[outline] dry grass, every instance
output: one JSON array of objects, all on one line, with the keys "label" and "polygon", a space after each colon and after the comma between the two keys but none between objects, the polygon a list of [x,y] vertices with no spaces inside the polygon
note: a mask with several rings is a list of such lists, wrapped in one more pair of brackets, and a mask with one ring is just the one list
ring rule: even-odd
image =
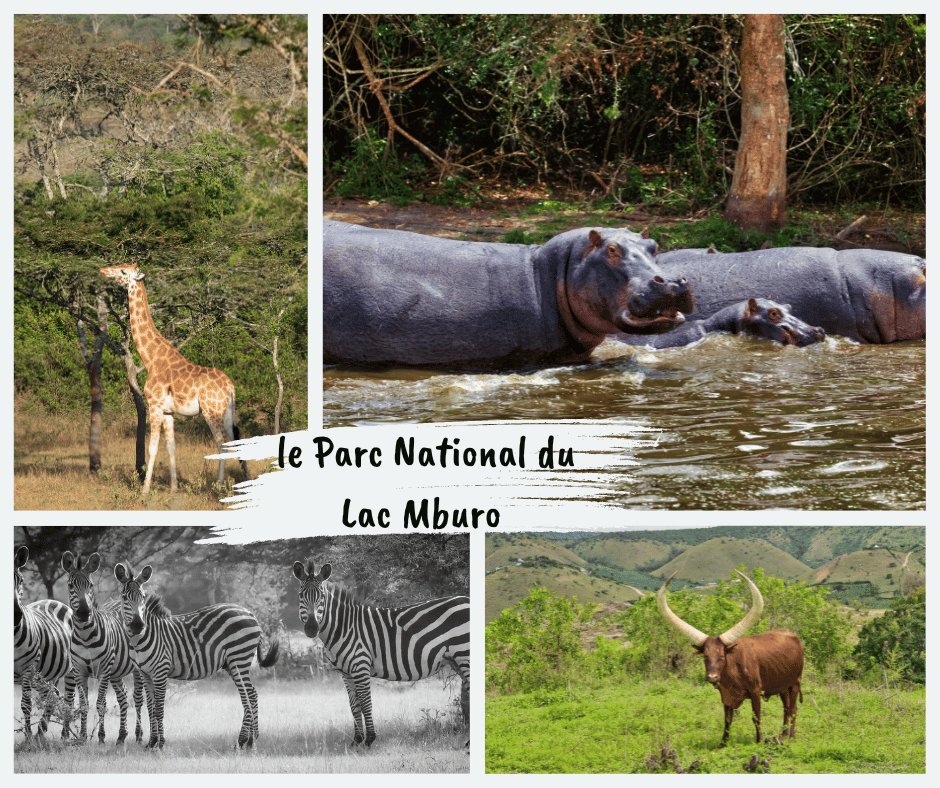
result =
[{"label": "dry grass", "polygon": [[[150,496],[145,501],[141,495],[141,483],[134,470],[136,417],[131,413],[115,413],[112,418],[105,418],[101,449],[102,467],[97,477],[88,471],[88,416],[50,415],[30,405],[25,399],[16,398],[14,404],[14,509],[19,510],[221,510],[226,507],[218,501],[223,496],[216,488],[217,462],[204,459],[217,451],[207,429],[194,418],[176,420],[176,439],[179,492],[173,497],[169,492],[169,468],[164,435],[161,440]],[[226,489],[241,478],[236,461],[226,462]],[[266,461],[249,462],[249,474],[253,479],[270,467]]]},{"label": "dry grass", "polygon": [[[109,694],[105,745],[98,745],[96,738],[82,746],[61,744],[58,725],[52,724],[43,746],[26,747],[22,733],[14,733],[14,772],[23,773],[54,771],[58,773],[246,773],[395,773],[449,773],[469,771],[469,758],[464,747],[467,735],[452,710],[453,693],[437,677],[415,683],[373,682],[373,700],[377,739],[370,748],[351,747],[352,719],[343,683],[334,675],[329,681],[257,681],[261,739],[251,751],[236,751],[234,747],[243,712],[234,685],[227,678],[196,682],[171,682],[165,717],[166,746],[160,751],[147,750],[133,741],[133,722],[127,743],[119,748],[114,745],[118,723],[113,695]],[[14,717],[19,718],[19,699],[16,691]]]}]

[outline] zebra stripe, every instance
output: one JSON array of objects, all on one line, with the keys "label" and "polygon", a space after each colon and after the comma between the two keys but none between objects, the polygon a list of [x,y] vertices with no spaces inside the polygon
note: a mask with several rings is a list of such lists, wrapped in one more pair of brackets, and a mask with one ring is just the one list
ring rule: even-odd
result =
[{"label": "zebra stripe", "polygon": [[[14,570],[14,681],[22,685],[21,709],[23,716],[26,739],[32,737],[31,724],[32,693],[34,688],[42,702],[43,710],[37,731],[41,736],[47,729],[54,699],[55,684],[64,677],[67,698],[72,698],[75,686],[75,675],[71,668],[70,649],[72,626],[72,616],[69,607],[55,600],[41,600],[28,605],[22,605],[23,580],[20,570],[27,562],[29,555],[28,547],[22,546],[15,551]],[[62,737],[67,738],[69,733],[68,718],[62,728]]]},{"label": "zebra stripe", "polygon": [[[71,658],[82,694],[87,699],[88,677],[93,676],[99,680],[96,707],[99,719],[98,740],[103,743],[105,739],[104,721],[107,708],[106,695],[109,684],[113,687],[120,709],[120,727],[116,744],[123,744],[127,734],[128,700],[123,678],[133,672],[136,719],[135,738],[140,743],[143,734],[141,715],[143,703],[143,682],[132,658],[129,640],[123,625],[122,606],[120,600],[112,600],[99,607],[96,600],[95,587],[91,576],[100,568],[100,556],[96,552],[83,561],[66,550],[61,559],[62,568],[68,575],[69,606],[72,613],[73,628],[71,644]],[[81,739],[86,737],[88,703],[81,703]],[[67,704],[71,707],[72,698],[66,697]]]},{"label": "zebra stripe", "polygon": [[226,670],[236,684],[244,710],[243,720],[238,739],[238,747],[251,746],[259,737],[257,693],[250,680],[249,671],[255,652],[262,667],[269,667],[277,661],[279,644],[274,640],[266,657],[262,658],[260,627],[254,615],[247,609],[231,604],[214,605],[190,613],[173,616],[157,596],[146,596],[142,586],[152,576],[152,567],[146,565],[136,579],[127,567],[120,563],[114,569],[115,576],[121,584],[124,623],[135,660],[146,684],[151,733],[149,747],[164,747],[163,722],[168,679],[195,680],[205,678],[220,670]]},{"label": "zebra stripe", "polygon": [[333,584],[324,585],[331,573],[331,564],[325,564],[317,574],[311,561],[305,565],[298,561],[293,564],[293,574],[301,583],[299,595],[299,615],[308,638],[320,637],[332,664],[343,676],[355,725],[354,744],[371,745],[376,737],[372,713],[370,678],[374,677],[397,681],[412,681],[428,677],[439,671],[445,663],[455,667],[462,679],[461,703],[464,720],[469,723],[469,685],[470,615],[469,598],[465,596],[438,599],[398,608],[380,608],[357,604],[345,590]]}]

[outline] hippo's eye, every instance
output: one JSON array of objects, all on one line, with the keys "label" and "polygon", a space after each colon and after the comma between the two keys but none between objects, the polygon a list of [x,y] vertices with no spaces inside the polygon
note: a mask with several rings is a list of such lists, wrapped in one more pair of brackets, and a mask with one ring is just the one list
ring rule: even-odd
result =
[{"label": "hippo's eye", "polygon": [[780,311],[775,308],[769,309],[768,315],[770,320],[775,323],[778,323],[782,321],[782,315]]}]

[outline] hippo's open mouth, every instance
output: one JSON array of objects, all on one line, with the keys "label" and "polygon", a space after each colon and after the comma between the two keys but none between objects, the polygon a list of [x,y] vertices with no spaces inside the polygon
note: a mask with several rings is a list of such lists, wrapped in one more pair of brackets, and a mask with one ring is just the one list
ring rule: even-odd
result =
[{"label": "hippo's open mouth", "polygon": [[646,335],[666,333],[673,330],[685,322],[685,316],[673,307],[668,309],[661,310],[655,317],[636,317],[627,309],[623,310],[616,322],[621,331],[626,333]]},{"label": "hippo's open mouth", "polygon": [[657,277],[654,281],[660,290],[656,298],[643,309],[638,309],[635,301],[621,311],[617,323],[623,332],[643,335],[668,333],[684,323],[686,319],[682,312],[692,312],[694,308],[694,298],[684,279],[673,282],[666,282]]}]

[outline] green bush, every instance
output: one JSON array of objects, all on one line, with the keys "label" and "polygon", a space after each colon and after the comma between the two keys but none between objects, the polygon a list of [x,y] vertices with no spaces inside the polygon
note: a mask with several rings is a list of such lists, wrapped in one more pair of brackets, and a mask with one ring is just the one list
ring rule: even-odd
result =
[{"label": "green bush", "polygon": [[910,594],[895,601],[884,614],[866,624],[859,633],[859,641],[853,652],[860,668],[880,683],[886,680],[902,680],[919,684],[926,684],[926,588],[921,587]]}]

